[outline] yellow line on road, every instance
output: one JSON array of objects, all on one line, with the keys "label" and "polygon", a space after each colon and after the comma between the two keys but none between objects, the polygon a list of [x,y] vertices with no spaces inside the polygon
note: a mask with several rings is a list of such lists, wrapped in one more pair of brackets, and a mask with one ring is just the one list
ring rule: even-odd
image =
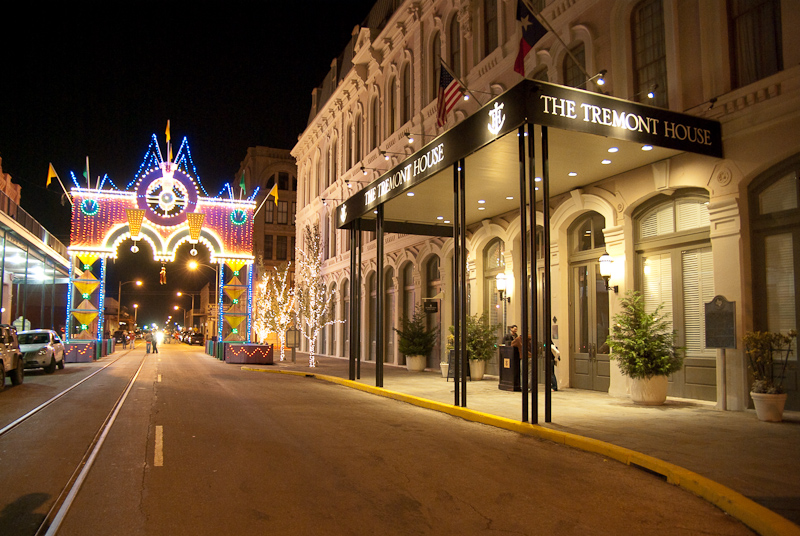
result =
[{"label": "yellow line on road", "polygon": [[308,372],[261,369],[242,366],[242,371],[265,372],[314,378],[441,412],[467,420],[537,437],[614,459],[627,465],[634,465],[646,468],[666,477],[667,481],[693,493],[718,507],[762,535],[789,535],[800,536],[800,528],[789,520],[755,502],[734,490],[696,473],[666,461],[606,442],[515,420],[505,418],[461,407],[434,401],[337,377]]},{"label": "yellow line on road", "polygon": [[154,462],[154,466],[158,467],[163,466],[163,426],[157,425],[155,429],[155,447]]}]

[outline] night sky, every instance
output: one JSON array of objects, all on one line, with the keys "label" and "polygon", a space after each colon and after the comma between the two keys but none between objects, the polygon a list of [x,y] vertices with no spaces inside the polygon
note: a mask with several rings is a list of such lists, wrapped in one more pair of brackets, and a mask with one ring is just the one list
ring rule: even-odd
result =
[{"label": "night sky", "polygon": [[[356,0],[345,2],[262,2],[201,5],[195,2],[190,9],[159,3],[96,4],[94,9],[80,6],[21,8],[25,13],[4,18],[0,90],[0,152],[3,168],[22,189],[22,207],[68,246],[70,205],[62,206],[61,190],[56,180],[45,190],[48,165],[51,161],[67,188],[71,187],[70,171],[80,179],[88,156],[93,180],[106,174],[119,188],[125,188],[137,172],[154,133],[164,151],[165,126],[169,119],[175,151],[186,136],[199,177],[209,194],[216,195],[225,182],[232,182],[248,148],[259,145],[291,149],[306,126],[313,88],[321,84],[333,59],[342,52],[354,27],[364,20],[375,0]],[[153,281],[145,284],[155,293],[158,289],[158,263],[142,263],[141,252],[134,263],[121,256],[108,273],[108,295],[116,296],[117,281],[145,277]],[[168,266],[170,286],[195,284],[190,277],[182,281],[178,266]],[[163,316],[154,308],[152,316]]]}]

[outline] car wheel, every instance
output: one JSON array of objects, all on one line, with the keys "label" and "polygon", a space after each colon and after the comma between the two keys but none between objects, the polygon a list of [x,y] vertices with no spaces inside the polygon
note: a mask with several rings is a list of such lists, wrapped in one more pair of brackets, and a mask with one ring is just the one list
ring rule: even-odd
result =
[{"label": "car wheel", "polygon": [[61,358],[61,359],[58,363],[58,365],[57,365],[60,370],[63,370],[65,366],[65,360],[63,352]]},{"label": "car wheel", "polygon": [[10,373],[10,377],[12,385],[19,385],[23,383],[24,379],[24,363],[21,357],[18,360],[17,368]]},{"label": "car wheel", "polygon": [[50,374],[54,373],[56,368],[56,364],[55,357],[51,355],[51,360],[49,364],[45,367],[44,366],[44,371],[46,374]]}]

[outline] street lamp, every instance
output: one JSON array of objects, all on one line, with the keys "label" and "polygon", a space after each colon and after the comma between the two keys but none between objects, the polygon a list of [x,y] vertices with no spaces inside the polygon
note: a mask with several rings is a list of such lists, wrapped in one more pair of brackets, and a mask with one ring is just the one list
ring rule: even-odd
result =
[{"label": "street lamp", "polygon": [[181,291],[177,291],[176,295],[180,297],[184,295],[185,294],[190,295],[192,300],[191,305],[191,311],[189,315],[190,323],[190,324],[193,329],[194,325],[193,321],[194,319],[194,300],[195,294],[193,293],[185,293]]},{"label": "street lamp", "polygon": [[124,282],[120,281],[119,283],[118,292],[118,316],[117,320],[118,328],[119,329],[120,322],[121,308],[122,307],[121,302],[121,291],[123,285],[135,283],[137,287],[138,286],[142,286],[143,282],[140,280],[133,280]]},{"label": "street lamp", "polygon": [[496,275],[496,288],[499,294],[500,301],[502,302],[503,312],[502,310],[503,322],[503,332],[505,335],[506,325],[506,303],[510,303],[511,299],[509,295],[504,297],[505,292],[506,293],[508,281],[505,273],[501,272]]},{"label": "street lamp", "polygon": [[185,308],[181,306],[175,305],[174,308],[175,311],[179,310],[179,309],[183,311],[183,316],[184,326],[185,324],[186,316],[186,312]]}]

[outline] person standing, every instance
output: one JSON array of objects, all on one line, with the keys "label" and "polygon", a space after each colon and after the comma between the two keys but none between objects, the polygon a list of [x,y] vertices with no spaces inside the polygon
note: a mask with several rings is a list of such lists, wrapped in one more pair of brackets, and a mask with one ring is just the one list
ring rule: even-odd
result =
[{"label": "person standing", "polygon": [[154,331],[152,334],[152,345],[153,353],[159,353],[157,348],[158,346],[158,333]]},{"label": "person standing", "polygon": [[517,338],[517,334],[518,330],[517,325],[510,325],[509,328],[509,332],[504,336],[503,341],[503,345],[507,346],[511,345],[513,341]]},{"label": "person standing", "polygon": [[148,355],[151,351],[151,347],[153,340],[152,335],[150,331],[147,331],[145,335],[146,348],[146,352]]}]

